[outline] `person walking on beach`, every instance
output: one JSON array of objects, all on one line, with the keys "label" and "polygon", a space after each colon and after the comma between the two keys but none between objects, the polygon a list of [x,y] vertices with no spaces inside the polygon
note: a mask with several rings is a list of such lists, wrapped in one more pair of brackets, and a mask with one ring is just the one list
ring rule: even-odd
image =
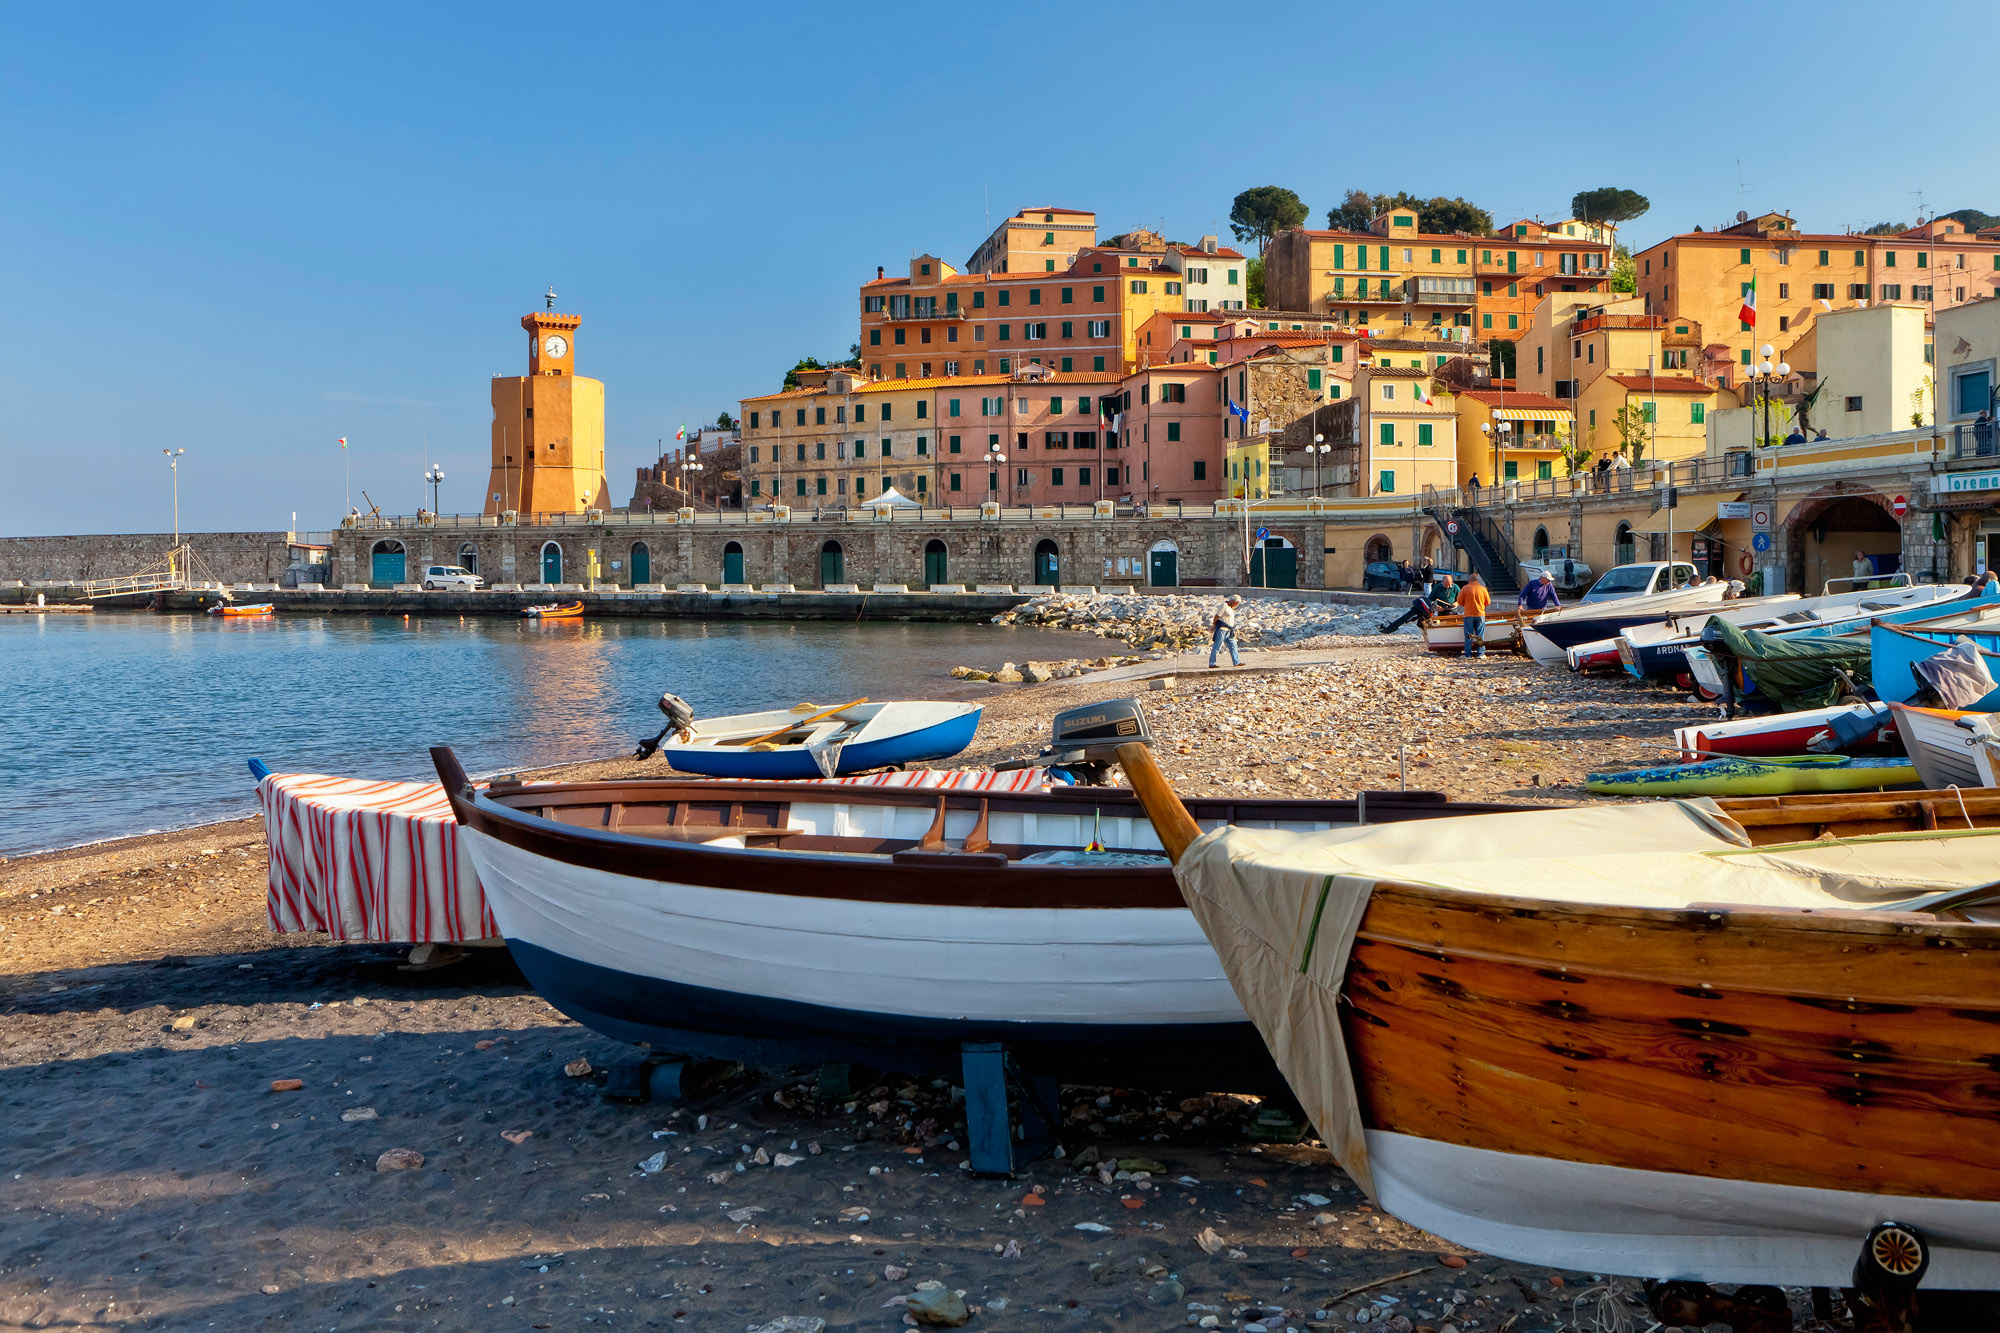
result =
[{"label": "person walking on beach", "polygon": [[1413,602],[1411,609],[1395,620],[1382,626],[1379,633],[1393,633],[1413,619],[1419,621],[1421,628],[1426,628],[1439,616],[1453,613],[1460,595],[1451,572],[1444,572],[1435,586],[1426,585],[1422,592]]},{"label": "person walking on beach", "polygon": [[1491,602],[1491,595],[1485,586],[1481,575],[1476,571],[1470,575],[1466,586],[1459,592],[1457,603],[1459,613],[1463,618],[1464,642],[1463,656],[1474,656],[1476,643],[1476,655],[1483,660],[1487,656],[1484,640],[1485,614]]},{"label": "person walking on beach", "polygon": [[1218,654],[1226,643],[1233,666],[1241,666],[1236,641],[1236,609],[1241,603],[1241,597],[1230,593],[1216,613],[1212,621],[1212,637],[1210,659],[1208,665],[1211,669],[1218,667]]},{"label": "person walking on beach", "polygon": [[1524,613],[1539,614],[1561,609],[1560,603],[1552,573],[1546,569],[1522,590],[1517,599],[1517,610]]}]

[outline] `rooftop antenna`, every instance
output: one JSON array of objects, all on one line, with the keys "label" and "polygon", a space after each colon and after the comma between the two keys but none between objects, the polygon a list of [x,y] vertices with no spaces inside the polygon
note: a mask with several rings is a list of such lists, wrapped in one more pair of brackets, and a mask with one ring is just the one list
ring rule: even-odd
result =
[{"label": "rooftop antenna", "polygon": [[552,284],[545,295],[546,309],[552,312],[554,301],[558,295]]},{"label": "rooftop antenna", "polygon": [[1925,212],[1924,193],[1921,188],[1913,192],[1916,198],[1916,213],[1915,224],[1921,226],[1925,221]]}]

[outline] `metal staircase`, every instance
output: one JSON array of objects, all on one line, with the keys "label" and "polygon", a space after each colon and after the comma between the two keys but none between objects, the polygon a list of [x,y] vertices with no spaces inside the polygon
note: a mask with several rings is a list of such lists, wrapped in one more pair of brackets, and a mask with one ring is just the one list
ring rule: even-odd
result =
[{"label": "metal staircase", "polygon": [[1472,569],[1478,572],[1495,599],[1519,594],[1518,561],[1508,536],[1490,516],[1475,505],[1449,503],[1460,497],[1455,493],[1442,493],[1427,485],[1424,492],[1423,507],[1452,546],[1465,552]]}]

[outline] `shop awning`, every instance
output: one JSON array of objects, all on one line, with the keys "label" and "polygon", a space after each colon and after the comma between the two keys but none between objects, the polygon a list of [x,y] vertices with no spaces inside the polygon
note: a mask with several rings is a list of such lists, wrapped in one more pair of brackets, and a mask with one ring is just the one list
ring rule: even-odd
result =
[{"label": "shop awning", "polygon": [[1567,422],[1573,420],[1573,413],[1567,410],[1534,408],[1497,408],[1492,411],[1492,415],[1501,420],[1523,422]]},{"label": "shop awning", "polygon": [[1699,531],[1716,521],[1719,504],[1740,500],[1742,491],[1706,494],[1697,496],[1685,496],[1679,506],[1672,510],[1662,509],[1634,528],[1637,533],[1689,532]]}]

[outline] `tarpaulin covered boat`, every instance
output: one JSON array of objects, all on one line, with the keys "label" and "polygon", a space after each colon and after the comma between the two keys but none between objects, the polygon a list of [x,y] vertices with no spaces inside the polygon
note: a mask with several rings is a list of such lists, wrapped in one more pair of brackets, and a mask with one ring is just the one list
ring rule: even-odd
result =
[{"label": "tarpaulin covered boat", "polygon": [[1688,655],[1698,680],[1706,686],[1713,675],[1729,712],[1748,695],[1783,713],[1834,705],[1852,687],[1865,687],[1870,678],[1869,642],[1866,635],[1780,635],[1745,629],[1714,617],[1702,628],[1702,658]]},{"label": "tarpaulin covered boat", "polygon": [[1181,888],[1288,1081],[1348,1174],[1389,1213],[1464,1246],[1541,1266],[1665,1279],[1836,1287],[1855,1284],[1858,1256],[1927,1288],[2000,1288],[2000,1162],[1989,1149],[2000,1124],[1993,1069],[2000,1060],[2000,926],[1991,912],[2000,860],[2000,793],[1788,797],[1539,811],[1320,833],[1190,827],[1167,789],[1126,762],[1174,854]]},{"label": "tarpaulin covered boat", "polygon": [[1706,615],[1679,615],[1657,624],[1631,627],[1620,635],[1621,657],[1628,672],[1638,678],[1669,678],[1686,670],[1685,651],[1701,641],[1702,631],[1711,620],[1720,619],[1743,628],[1775,634],[1839,632],[1841,626],[1935,616],[1941,603],[1955,602],[1969,591],[1962,585],[1929,585],[1860,590],[1805,599],[1777,597],[1727,603]]}]

